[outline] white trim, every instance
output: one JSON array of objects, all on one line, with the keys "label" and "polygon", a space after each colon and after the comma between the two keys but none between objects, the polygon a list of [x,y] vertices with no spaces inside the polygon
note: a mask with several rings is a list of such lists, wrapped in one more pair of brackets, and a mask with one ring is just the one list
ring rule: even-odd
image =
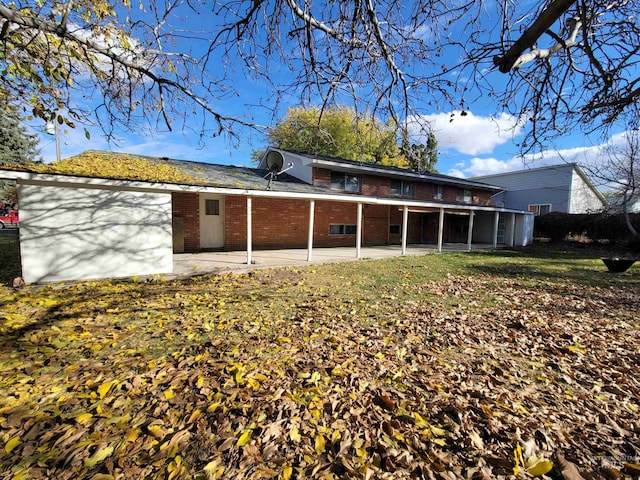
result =
[{"label": "white trim", "polygon": [[247,220],[247,265],[252,265],[252,197],[247,195],[247,202],[246,206],[247,210],[246,214]]},{"label": "white trim", "polygon": [[356,258],[359,259],[361,258],[362,234],[362,222],[363,204],[359,202],[357,205],[357,212],[356,235]]},{"label": "white trim", "polygon": [[472,246],[473,230],[475,213],[472,210],[469,214],[468,236],[467,242],[468,246],[468,251],[471,252],[472,250]]},{"label": "white trim", "polygon": [[312,261],[313,237],[314,229],[315,207],[315,201],[310,199],[309,215],[308,234],[307,261],[310,262]]},{"label": "white trim", "polygon": [[438,233],[438,253],[442,253],[443,241],[443,234],[444,222],[445,210],[444,208],[440,208],[439,216]]},{"label": "white trim", "polygon": [[494,219],[493,238],[493,248],[497,248],[498,231],[499,227],[499,221],[500,217],[499,212],[496,211],[494,215],[495,215]]},{"label": "white trim", "polygon": [[402,235],[402,256],[406,255],[407,245],[408,222],[408,215],[409,211],[408,206],[405,205],[403,208],[403,212]]}]

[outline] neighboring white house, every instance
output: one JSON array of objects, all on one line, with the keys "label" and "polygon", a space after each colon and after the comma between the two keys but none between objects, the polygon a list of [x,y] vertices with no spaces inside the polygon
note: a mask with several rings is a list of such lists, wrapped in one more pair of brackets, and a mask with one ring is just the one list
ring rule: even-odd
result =
[{"label": "neighboring white house", "polygon": [[559,212],[575,214],[599,212],[608,207],[608,201],[587,176],[579,165],[571,163],[509,172],[491,175],[473,177],[473,180],[489,183],[506,189],[494,195],[493,200],[496,205],[515,209],[532,211],[537,215],[553,212]]}]

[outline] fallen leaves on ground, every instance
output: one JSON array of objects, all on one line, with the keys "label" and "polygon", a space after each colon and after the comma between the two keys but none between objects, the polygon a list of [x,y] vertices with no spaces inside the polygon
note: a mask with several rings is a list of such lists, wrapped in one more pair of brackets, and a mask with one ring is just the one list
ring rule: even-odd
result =
[{"label": "fallen leaves on ground", "polygon": [[[0,386],[0,475],[4,478],[108,479],[337,478],[475,478],[545,476],[573,480],[588,472],[609,479],[631,474],[640,457],[639,298],[636,284],[585,285],[557,278],[528,280],[490,275],[449,274],[438,280],[422,280],[415,268],[406,284],[382,283],[372,290],[347,275],[346,265],[310,270],[284,270],[197,278],[181,281],[94,282],[2,292]],[[377,275],[385,276],[383,268],[372,262]]]}]

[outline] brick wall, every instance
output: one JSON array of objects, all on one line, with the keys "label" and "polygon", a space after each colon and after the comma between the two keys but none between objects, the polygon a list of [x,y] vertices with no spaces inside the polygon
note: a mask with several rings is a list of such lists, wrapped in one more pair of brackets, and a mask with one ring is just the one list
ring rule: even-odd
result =
[{"label": "brick wall", "polygon": [[[286,248],[307,247],[307,242],[309,211],[309,201],[301,200],[252,198],[252,226],[253,248]],[[355,235],[329,235],[330,224],[356,225],[357,220],[357,204],[323,201],[315,201],[314,247],[355,246]],[[225,249],[230,250],[246,250],[246,197],[227,196],[225,203]],[[363,245],[378,245],[387,243],[388,221],[389,206],[363,205]]]},{"label": "brick wall", "polygon": [[383,197],[390,197],[390,191],[391,179],[382,177],[367,175],[361,175],[361,192],[363,195]]},{"label": "brick wall", "polygon": [[382,205],[363,205],[363,245],[384,245],[388,243],[389,237],[389,215],[390,207]]},{"label": "brick wall", "polygon": [[329,187],[331,178],[331,171],[327,169],[321,169],[314,166],[312,171],[313,179],[313,184],[316,185]]},{"label": "brick wall", "polygon": [[198,194],[190,193],[172,193],[172,216],[182,218],[184,223],[184,248],[185,252],[196,252],[200,250],[200,236],[199,213],[199,198]]},{"label": "brick wall", "polygon": [[[369,196],[386,197],[391,197],[391,179],[385,177],[373,175],[360,175],[361,183],[361,189],[360,194]],[[433,200],[436,192],[436,184],[423,182],[414,181],[414,199],[419,200]],[[331,170],[313,167],[313,179],[314,185],[330,187]],[[472,204],[483,205],[491,205],[491,192],[487,192],[472,190],[473,194],[472,199]],[[461,187],[443,185],[443,197],[442,201],[447,202],[457,203],[457,194]],[[345,192],[347,195],[351,192]]]}]

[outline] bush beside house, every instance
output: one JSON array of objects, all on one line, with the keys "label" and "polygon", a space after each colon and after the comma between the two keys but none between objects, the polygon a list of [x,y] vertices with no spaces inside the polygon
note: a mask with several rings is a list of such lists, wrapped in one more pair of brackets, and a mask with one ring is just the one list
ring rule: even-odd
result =
[{"label": "bush beside house", "polygon": [[[640,252],[640,240],[630,240],[630,234],[623,214],[610,215],[606,214],[571,214],[555,212],[535,217],[534,232],[534,238],[548,238],[554,242],[562,241],[569,236],[583,236],[593,241],[607,241],[611,244],[616,244],[624,242],[636,252]],[[636,230],[640,229],[640,214],[630,214],[631,221]]]}]

